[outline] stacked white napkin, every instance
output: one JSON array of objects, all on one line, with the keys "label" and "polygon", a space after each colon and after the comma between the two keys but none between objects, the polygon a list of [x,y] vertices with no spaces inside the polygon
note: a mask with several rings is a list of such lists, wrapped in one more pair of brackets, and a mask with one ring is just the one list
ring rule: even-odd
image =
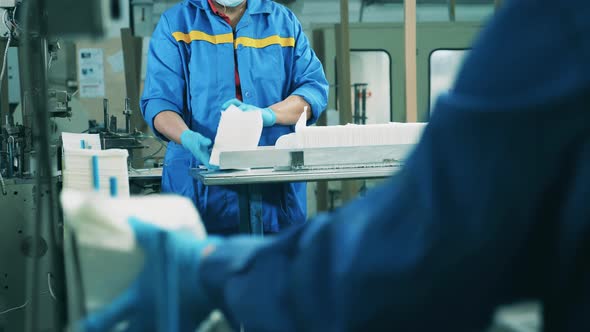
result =
[{"label": "stacked white napkin", "polygon": [[[80,134],[62,133],[63,149],[62,167],[63,189],[71,189],[85,192],[94,191],[93,174],[93,156],[97,156],[98,160],[99,188],[99,192],[106,195],[110,194],[110,178],[116,178],[117,188],[117,194],[123,197],[128,197],[130,191],[129,186],[128,165],[127,167],[128,150],[118,149],[101,150],[100,139],[99,135],[87,134]],[[83,144],[86,148],[81,148]]]},{"label": "stacked white napkin", "polygon": [[394,123],[361,125],[351,124],[335,126],[306,126],[306,117],[303,113],[296,126],[295,133],[290,134],[280,137],[276,144],[276,148],[290,149],[299,148],[340,147],[355,146],[392,145],[418,144],[427,123]]}]

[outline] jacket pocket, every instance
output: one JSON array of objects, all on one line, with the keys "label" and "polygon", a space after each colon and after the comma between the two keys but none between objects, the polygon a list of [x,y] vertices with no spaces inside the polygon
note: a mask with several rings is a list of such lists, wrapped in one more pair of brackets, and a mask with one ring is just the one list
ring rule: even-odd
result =
[{"label": "jacket pocket", "polygon": [[192,161],[190,156],[181,156],[183,155],[166,158],[163,169],[162,180],[162,192],[167,193],[175,193],[189,198],[194,202],[196,202],[195,197],[195,192],[194,181],[189,172]]}]

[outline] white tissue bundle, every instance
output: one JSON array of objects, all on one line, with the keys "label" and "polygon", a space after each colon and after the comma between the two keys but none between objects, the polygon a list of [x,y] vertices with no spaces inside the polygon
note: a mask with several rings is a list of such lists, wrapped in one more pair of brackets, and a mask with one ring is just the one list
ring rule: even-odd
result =
[{"label": "white tissue bundle", "polygon": [[114,176],[117,180],[117,195],[124,197],[128,197],[130,193],[127,163],[128,151],[120,149],[100,150],[65,150],[62,174],[63,180],[63,188],[88,192],[94,191],[93,182],[92,157],[97,155],[98,159],[99,181],[99,192],[105,195],[109,195],[110,191],[110,178]]},{"label": "white tissue bundle", "polygon": [[251,111],[245,112],[232,105],[229,108],[222,112],[216,135],[215,141],[210,160],[210,165],[219,165],[219,156],[222,151],[239,151],[256,149],[260,140],[263,127],[262,116],[260,111]]},{"label": "white tissue bundle", "polygon": [[296,133],[298,143],[306,148],[317,147],[361,146],[376,145],[416,144],[419,140],[426,124],[410,123],[390,123],[388,124],[356,125],[351,124],[340,126],[312,127],[307,127],[300,132]]},{"label": "white tissue bundle", "polygon": [[[177,230],[191,233],[198,239],[204,238],[206,234],[198,213],[189,199],[179,196],[166,195],[161,196],[157,195],[126,198],[112,198],[94,193],[87,193],[69,190],[64,190],[61,195],[61,201],[64,213],[65,227],[65,245],[64,252],[66,267],[68,294],[84,294],[84,303],[69,303],[69,311],[74,310],[82,305],[90,312],[108,304],[125,290],[136,277],[143,265],[143,253],[136,243],[133,232],[128,222],[129,217],[135,217],[145,222],[154,224],[164,229]],[[73,252],[77,252],[78,266]],[[77,267],[81,273],[81,281],[78,276]],[[74,301],[78,298],[74,295],[69,298]],[[72,236],[77,240],[75,248]],[[71,316],[76,317],[76,313],[70,312]],[[77,289],[81,284],[84,289]]]},{"label": "white tissue bundle", "polygon": [[317,126],[309,127],[305,126],[305,119],[303,114],[297,123],[295,133],[285,135],[279,138],[276,143],[276,148],[290,149],[301,148],[337,147],[354,146],[418,144],[427,123],[394,123],[362,125],[351,124],[336,126]]},{"label": "white tissue bundle", "polygon": [[[105,195],[109,195],[110,191],[110,178],[114,176],[117,180],[117,194],[123,197],[128,197],[130,192],[129,186],[128,165],[127,167],[128,150],[118,149],[101,150],[100,140],[99,135],[89,134],[84,134],[62,133],[63,150],[62,167],[63,188],[87,192],[94,191],[92,157],[98,156],[99,184],[99,192]],[[84,141],[85,149],[81,148],[81,141]]]}]

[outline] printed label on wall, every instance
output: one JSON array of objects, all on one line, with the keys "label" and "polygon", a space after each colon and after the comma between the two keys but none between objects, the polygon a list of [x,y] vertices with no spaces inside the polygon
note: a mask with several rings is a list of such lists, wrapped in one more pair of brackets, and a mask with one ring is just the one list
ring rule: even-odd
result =
[{"label": "printed label on wall", "polygon": [[78,52],[79,73],[78,73],[80,88],[80,97],[85,98],[96,98],[105,96],[104,69],[103,49],[99,48],[81,48]]}]

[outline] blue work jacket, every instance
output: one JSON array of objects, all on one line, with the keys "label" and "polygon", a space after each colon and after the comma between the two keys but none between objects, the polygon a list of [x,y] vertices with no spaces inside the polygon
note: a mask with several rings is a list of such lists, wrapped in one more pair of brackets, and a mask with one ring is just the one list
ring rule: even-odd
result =
[{"label": "blue work jacket", "polygon": [[[150,42],[145,85],[141,103],[141,109],[145,119],[157,135],[161,136],[153,126],[154,117],[162,111],[172,111],[178,113],[192,130],[214,140],[220,118],[221,106],[225,101],[236,97],[234,53],[236,55],[244,102],[260,107],[267,107],[292,95],[302,96],[311,106],[312,116],[309,123],[315,122],[327,105],[328,84],[321,64],[309,44],[300,24],[292,12],[285,7],[268,0],[248,0],[247,8],[234,32],[229,24],[213,12],[207,0],[186,0],[167,11],[162,15]],[[189,168],[198,166],[190,152],[176,142],[168,142],[162,181],[162,191],[177,193],[193,199],[210,233],[237,227],[239,217],[237,192],[235,187],[204,186],[201,182],[193,180],[189,174]],[[288,183],[265,185],[262,190],[262,207],[265,232],[275,232],[285,226],[304,222],[306,217],[306,186],[302,184]],[[263,129],[260,146],[274,145],[278,137],[293,132],[294,126],[277,125]]]},{"label": "blue work jacket", "polygon": [[543,306],[543,332],[590,332],[590,38],[590,2],[586,0],[507,0],[475,44],[463,67],[451,92],[440,99],[420,142],[402,170],[387,183],[332,214],[321,216],[274,238],[258,239],[239,237],[227,241],[201,262],[200,277],[212,300],[235,322],[241,322],[247,330],[260,332],[327,331],[485,331],[499,305],[522,300],[538,300]]}]

